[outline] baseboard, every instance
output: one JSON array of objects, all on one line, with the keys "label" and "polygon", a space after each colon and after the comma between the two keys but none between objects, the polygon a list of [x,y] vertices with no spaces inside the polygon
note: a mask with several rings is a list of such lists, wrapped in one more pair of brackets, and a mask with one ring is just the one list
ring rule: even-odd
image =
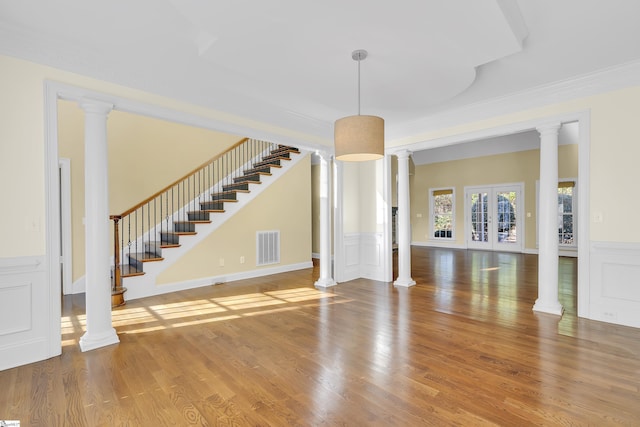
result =
[{"label": "baseboard", "polygon": [[453,242],[441,241],[414,241],[410,244],[414,246],[425,247],[437,247],[441,248],[460,249],[467,249],[466,245],[462,244],[458,244]]},{"label": "baseboard", "polygon": [[142,298],[149,296],[164,294],[184,290],[232,282],[242,280],[266,276],[305,269],[314,267],[312,261],[306,262],[258,269],[224,275],[205,277],[186,281],[155,285],[147,292],[140,292],[133,286],[129,286],[127,293],[124,294],[127,301]]}]

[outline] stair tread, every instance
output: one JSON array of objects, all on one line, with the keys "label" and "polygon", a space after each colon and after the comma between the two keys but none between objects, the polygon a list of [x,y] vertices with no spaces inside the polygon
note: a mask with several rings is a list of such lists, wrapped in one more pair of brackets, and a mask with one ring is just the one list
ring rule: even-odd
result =
[{"label": "stair tread", "polygon": [[128,257],[135,259],[144,262],[161,261],[165,259],[161,257],[154,253],[146,252],[140,252],[138,253],[128,254]]},{"label": "stair tread", "polygon": [[202,209],[201,212],[219,213],[223,213],[226,211],[223,209]]}]

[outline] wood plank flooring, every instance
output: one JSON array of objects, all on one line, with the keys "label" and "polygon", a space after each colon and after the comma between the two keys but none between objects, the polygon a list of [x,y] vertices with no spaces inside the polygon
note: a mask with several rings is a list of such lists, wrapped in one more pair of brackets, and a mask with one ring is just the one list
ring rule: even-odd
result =
[{"label": "wood plank flooring", "polygon": [[86,353],[79,352],[78,341],[83,332],[84,306],[82,294],[63,298],[63,355],[49,360],[0,372],[0,419],[20,419],[23,426],[160,426],[164,425],[243,426],[302,426],[347,425],[359,426],[482,425],[522,426],[531,425],[640,425],[640,330],[576,318],[576,260],[560,258],[560,297],[566,311],[563,318],[531,312],[537,293],[537,256],[527,255],[413,247],[413,276],[418,286],[400,290],[386,283],[358,279],[321,292],[313,287],[318,268],[203,288],[134,301],[112,312],[121,343]]}]

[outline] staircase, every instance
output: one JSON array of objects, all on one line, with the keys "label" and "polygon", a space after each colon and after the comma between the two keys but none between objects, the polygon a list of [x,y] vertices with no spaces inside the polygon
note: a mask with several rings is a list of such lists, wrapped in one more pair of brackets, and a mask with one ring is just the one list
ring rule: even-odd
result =
[{"label": "staircase", "polygon": [[262,184],[262,178],[272,176],[275,169],[280,169],[300,151],[294,147],[260,141],[247,138],[241,141],[226,152],[210,160],[189,174],[119,215],[111,215],[114,225],[114,266],[112,270],[112,305],[116,306],[125,304],[124,295],[126,289],[122,285],[125,278],[145,275],[145,264],[164,262],[163,252],[174,250],[181,247],[181,236],[195,236],[198,224],[211,224],[217,215],[225,214],[225,204],[239,204],[239,194],[251,193],[251,187]]}]

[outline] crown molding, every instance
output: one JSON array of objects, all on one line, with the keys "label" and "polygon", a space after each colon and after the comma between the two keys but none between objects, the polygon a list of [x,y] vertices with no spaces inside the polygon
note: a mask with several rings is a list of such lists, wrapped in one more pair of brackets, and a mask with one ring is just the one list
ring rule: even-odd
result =
[{"label": "crown molding", "polygon": [[444,110],[401,126],[389,132],[388,139],[393,146],[406,146],[426,140],[425,135],[430,132],[513,113],[560,103],[613,91],[640,84],[640,60],[630,62],[576,77],[539,86],[514,93],[466,105],[462,107]]}]

